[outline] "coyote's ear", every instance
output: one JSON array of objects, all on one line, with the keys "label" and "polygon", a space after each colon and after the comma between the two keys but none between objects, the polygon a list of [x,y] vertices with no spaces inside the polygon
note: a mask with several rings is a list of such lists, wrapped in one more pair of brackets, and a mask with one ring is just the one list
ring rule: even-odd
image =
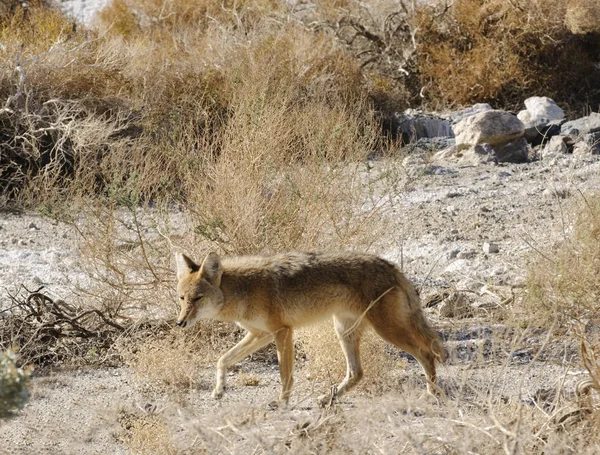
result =
[{"label": "coyote's ear", "polygon": [[202,264],[200,268],[200,276],[208,281],[213,285],[218,287],[220,284],[222,273],[222,269],[221,262],[219,257],[216,253],[212,252],[207,255]]},{"label": "coyote's ear", "polygon": [[176,266],[177,278],[180,279],[189,274],[197,271],[201,268],[191,259],[187,256],[181,253],[176,253],[175,256],[176,262]]}]

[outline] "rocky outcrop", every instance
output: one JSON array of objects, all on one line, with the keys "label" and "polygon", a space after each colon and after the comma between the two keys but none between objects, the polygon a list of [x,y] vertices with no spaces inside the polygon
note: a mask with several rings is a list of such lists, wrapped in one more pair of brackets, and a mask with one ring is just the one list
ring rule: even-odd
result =
[{"label": "rocky outcrop", "polygon": [[588,116],[566,122],[563,111],[550,97],[530,97],[524,102],[526,109],[519,112],[516,116],[509,112],[493,109],[486,104],[480,104],[446,116],[455,134],[455,138],[438,138],[438,142],[440,151],[433,155],[433,160],[439,163],[454,163],[460,166],[476,166],[485,164],[506,162],[521,163],[536,159],[553,160],[571,157],[583,158],[593,155],[600,155],[600,113],[593,113]]}]

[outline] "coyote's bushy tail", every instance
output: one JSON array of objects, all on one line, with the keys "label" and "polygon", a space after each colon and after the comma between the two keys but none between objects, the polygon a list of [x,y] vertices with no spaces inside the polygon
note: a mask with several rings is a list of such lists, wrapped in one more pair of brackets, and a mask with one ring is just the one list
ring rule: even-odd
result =
[{"label": "coyote's bushy tail", "polygon": [[414,285],[405,277],[403,273],[398,270],[396,278],[400,287],[404,290],[408,299],[408,303],[411,311],[411,316],[410,320],[414,329],[414,334],[422,348],[432,352],[435,356],[437,362],[444,363],[448,356],[447,350],[443,344],[438,333],[434,330],[426,319],[421,304],[420,298]]}]

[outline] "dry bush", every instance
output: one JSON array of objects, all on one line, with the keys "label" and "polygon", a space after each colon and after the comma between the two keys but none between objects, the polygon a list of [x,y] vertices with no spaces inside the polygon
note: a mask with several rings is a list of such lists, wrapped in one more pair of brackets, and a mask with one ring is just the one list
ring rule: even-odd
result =
[{"label": "dry bush", "polygon": [[566,1],[524,0],[509,2],[498,0],[458,0],[445,12],[441,12],[439,7],[420,9],[416,18],[418,50],[418,66],[425,95],[432,101],[446,105],[459,105],[485,101],[505,107],[518,106],[526,96],[542,93],[561,102],[573,101],[596,106],[599,100],[598,74],[594,64],[598,56],[591,43],[573,36],[565,27]]},{"label": "dry bush", "polygon": [[159,454],[174,455],[180,453],[173,441],[173,436],[169,431],[168,427],[158,414],[153,413],[133,414],[134,413],[121,412],[118,419],[123,430],[119,437],[134,453],[142,455],[152,455]]},{"label": "dry bush", "polygon": [[556,320],[562,324],[585,324],[588,320],[598,317],[598,297],[600,293],[600,242],[600,198],[595,195],[584,197],[577,207],[578,211],[572,223],[572,231],[568,227],[561,245],[553,253],[542,252],[530,266],[527,285],[527,295],[525,301],[532,314],[538,316],[543,320]]},{"label": "dry bush", "polygon": [[[211,321],[199,321],[194,328],[186,331],[176,329],[159,338],[152,337],[133,344],[129,342],[120,344],[119,349],[123,356],[126,363],[145,381],[160,388],[165,386],[172,389],[194,389],[198,387],[198,375],[201,370],[207,368],[214,369],[219,356],[241,339],[241,329],[233,329],[230,325]],[[212,382],[209,387],[213,386]]]},{"label": "dry bush", "polygon": [[582,34],[593,33],[600,34],[600,5],[594,0],[568,0],[565,21],[566,25],[571,32],[575,34]]},{"label": "dry bush", "polygon": [[[333,385],[337,386],[342,380],[346,373],[346,361],[331,320],[327,320],[306,328],[301,329],[298,333],[298,342],[299,351],[306,362],[302,364],[302,368],[296,373],[304,375],[316,384],[315,389],[320,394],[328,392]],[[364,391],[376,396],[381,395],[384,390],[388,392],[392,382],[391,378],[396,377],[398,373],[406,365],[406,361],[401,360],[390,354],[388,345],[369,327],[363,334],[360,346],[361,359],[364,372],[364,379],[357,385],[357,390]]]}]

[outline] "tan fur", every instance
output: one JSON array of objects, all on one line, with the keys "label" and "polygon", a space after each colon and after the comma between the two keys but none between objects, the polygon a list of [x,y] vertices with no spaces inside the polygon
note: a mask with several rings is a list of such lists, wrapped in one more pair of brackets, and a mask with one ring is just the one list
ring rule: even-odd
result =
[{"label": "tan fur", "polygon": [[415,288],[395,265],[376,256],[356,253],[332,254],[308,253],[290,253],[267,257],[246,257],[220,258],[214,253],[209,253],[200,265],[183,254],[176,254],[179,299],[182,303],[177,325],[190,326],[200,318],[213,318],[218,320],[235,322],[248,331],[247,336],[218,360],[214,397],[221,397],[224,391],[226,369],[272,341],[276,342],[282,387],[280,401],[287,403],[292,390],[294,356],[293,329],[331,316],[347,362],[347,375],[337,389],[338,397],[356,385],[362,376],[359,349],[361,333],[370,324],[383,339],[414,356],[423,367],[428,379],[428,391],[432,392],[436,378],[435,361],[445,361],[446,352],[438,336],[426,320]]}]

